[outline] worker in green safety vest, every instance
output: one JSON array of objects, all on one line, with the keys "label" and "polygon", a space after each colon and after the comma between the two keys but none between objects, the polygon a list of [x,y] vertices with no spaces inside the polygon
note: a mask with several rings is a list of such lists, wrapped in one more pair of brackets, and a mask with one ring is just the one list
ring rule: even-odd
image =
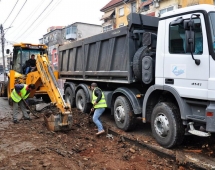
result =
[{"label": "worker in green safety vest", "polygon": [[35,89],[35,85],[33,84],[25,85],[27,84],[16,84],[11,94],[11,98],[13,101],[13,122],[15,123],[19,123],[18,118],[17,120],[18,113],[19,115],[18,105],[20,106],[21,110],[23,113],[24,120],[31,120],[29,115],[27,113],[26,107],[23,101],[27,99],[31,91],[31,90]]},{"label": "worker in green safety vest", "polygon": [[92,83],[91,86],[91,90],[93,91],[92,94],[92,99],[93,109],[92,107],[91,111],[94,111],[93,120],[93,121],[96,125],[98,129],[98,132],[95,134],[98,135],[105,133],[104,128],[103,130],[103,126],[99,118],[100,118],[100,117],[103,113],[105,110],[105,109],[107,106],[106,102],[105,97],[101,89],[99,88],[98,87],[96,83]]}]

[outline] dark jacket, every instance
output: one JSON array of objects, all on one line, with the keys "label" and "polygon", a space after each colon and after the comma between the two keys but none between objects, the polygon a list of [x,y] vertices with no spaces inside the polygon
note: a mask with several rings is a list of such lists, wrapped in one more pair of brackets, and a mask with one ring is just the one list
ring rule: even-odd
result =
[{"label": "dark jacket", "polygon": [[29,67],[35,67],[36,65],[36,60],[34,59],[30,59],[26,61],[26,66]]},{"label": "dark jacket", "polygon": [[101,100],[102,96],[102,91],[98,88],[96,88],[94,92],[94,93],[97,98],[96,103],[97,103]]}]

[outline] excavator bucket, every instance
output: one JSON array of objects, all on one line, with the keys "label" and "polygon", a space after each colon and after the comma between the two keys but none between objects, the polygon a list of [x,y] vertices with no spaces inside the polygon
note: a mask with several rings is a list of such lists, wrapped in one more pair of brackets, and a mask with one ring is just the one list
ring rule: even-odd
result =
[{"label": "excavator bucket", "polygon": [[45,124],[46,124],[48,130],[53,131],[61,131],[70,130],[72,126],[72,116],[71,114],[67,115],[59,114],[56,115],[52,114],[50,112],[45,114],[44,115]]}]

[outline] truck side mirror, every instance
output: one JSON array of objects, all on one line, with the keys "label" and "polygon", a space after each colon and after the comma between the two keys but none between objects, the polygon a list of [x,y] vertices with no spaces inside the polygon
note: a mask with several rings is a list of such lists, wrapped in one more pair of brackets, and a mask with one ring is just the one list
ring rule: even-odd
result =
[{"label": "truck side mirror", "polygon": [[195,59],[193,55],[193,54],[195,51],[195,39],[194,24],[193,16],[197,16],[195,17],[199,18],[199,15],[197,14],[192,14],[190,18],[190,20],[184,21],[185,37],[185,50],[186,52],[190,52],[193,60],[194,60],[196,65],[200,65],[200,61],[199,59]]},{"label": "truck side mirror", "polygon": [[185,33],[185,47],[186,53],[191,52],[192,54],[195,50],[195,34],[193,30],[189,31],[191,30],[186,30]]},{"label": "truck side mirror", "polygon": [[10,52],[10,50],[8,48],[6,51],[6,54],[9,54]]}]

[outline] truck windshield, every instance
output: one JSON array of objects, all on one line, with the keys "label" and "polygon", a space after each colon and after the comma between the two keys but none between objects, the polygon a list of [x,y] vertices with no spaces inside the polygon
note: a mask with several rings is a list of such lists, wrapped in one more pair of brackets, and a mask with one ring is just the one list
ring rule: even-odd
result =
[{"label": "truck windshield", "polygon": [[213,12],[214,13],[209,13],[210,23],[211,30],[212,36],[213,45],[214,53],[215,51],[215,13]]},{"label": "truck windshield", "polygon": [[35,59],[36,59],[38,54],[40,54],[40,52],[44,52],[44,50],[40,50],[28,49],[17,49],[16,51],[15,49],[13,60],[13,68],[15,71],[23,74],[23,69],[25,62],[29,59],[30,59],[31,54],[34,54],[35,55]]}]

